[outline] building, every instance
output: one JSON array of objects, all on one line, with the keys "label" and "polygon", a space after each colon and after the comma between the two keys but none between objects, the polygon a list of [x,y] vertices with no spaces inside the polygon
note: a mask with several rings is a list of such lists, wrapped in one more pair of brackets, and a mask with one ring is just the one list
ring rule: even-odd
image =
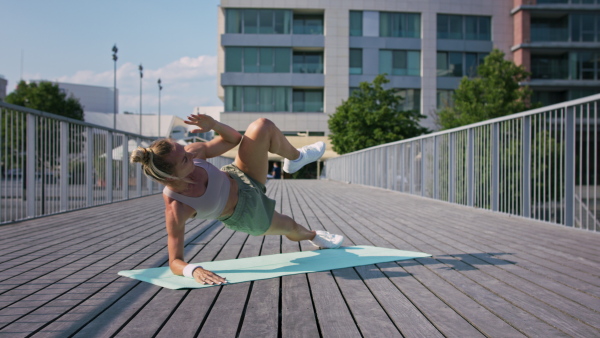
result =
[{"label": "building", "polygon": [[511,10],[513,1],[505,0],[344,1],[325,0],[287,1],[262,0],[258,1],[222,0],[219,10],[218,93],[226,106],[220,120],[240,130],[257,117],[266,117],[273,120],[287,134],[301,133],[315,136],[328,134],[327,119],[360,82],[371,81],[379,73],[387,73],[392,85],[404,96],[406,109],[419,109],[427,117],[422,124],[435,130],[435,114],[438,104],[456,88],[462,76],[469,74],[493,48],[498,48],[510,56],[513,38]]},{"label": "building", "polygon": [[76,99],[77,97],[85,112],[105,113],[112,114],[116,111],[118,112],[118,88],[116,92],[117,99],[116,108],[115,105],[115,93],[114,88],[79,84],[55,82],[64,93],[68,96],[73,95]]},{"label": "building", "polygon": [[[184,120],[176,116],[170,115],[160,115],[160,124],[158,115],[141,115],[141,122],[139,114],[116,114],[116,129],[134,134],[140,134],[147,137],[169,137],[178,140],[197,135],[190,135],[188,125],[184,123]],[[113,128],[114,118],[113,114],[85,112],[84,117],[85,122],[109,128]],[[158,128],[159,124],[160,126],[160,134]],[[140,133],[140,124],[142,129]]]},{"label": "building", "polygon": [[596,0],[515,0],[515,5],[511,12],[514,22],[514,40],[512,50],[515,63],[520,64],[532,73],[531,80],[526,83],[534,92],[534,100],[547,105],[600,93],[600,1]]},{"label": "building", "polygon": [[6,78],[4,76],[0,75],[0,101],[3,101],[7,94],[7,88],[8,82]]}]

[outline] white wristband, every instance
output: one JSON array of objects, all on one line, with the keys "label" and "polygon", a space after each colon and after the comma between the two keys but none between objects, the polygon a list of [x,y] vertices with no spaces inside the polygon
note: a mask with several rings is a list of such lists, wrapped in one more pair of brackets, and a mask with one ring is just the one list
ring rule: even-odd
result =
[{"label": "white wristband", "polygon": [[193,271],[197,268],[201,268],[201,266],[193,264],[189,264],[185,266],[183,270],[183,274],[184,276],[189,278],[193,278]]}]

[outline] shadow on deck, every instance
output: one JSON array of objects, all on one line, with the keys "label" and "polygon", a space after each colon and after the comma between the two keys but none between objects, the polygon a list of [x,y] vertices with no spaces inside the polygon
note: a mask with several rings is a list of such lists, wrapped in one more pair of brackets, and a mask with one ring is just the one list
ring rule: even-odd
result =
[{"label": "shadow on deck", "polygon": [[[310,228],[342,233],[347,237],[345,245],[370,245],[431,253],[433,257],[291,276],[268,280],[195,290],[170,290],[118,276],[117,271],[167,265],[162,198],[158,195],[38,219],[0,227],[0,334],[8,336],[157,336],[186,337],[211,335],[263,337],[292,336],[323,337],[470,336],[600,336],[600,234],[582,231],[421,198],[390,191],[326,181],[286,181],[269,181],[269,193],[278,203],[277,208]],[[278,236],[252,237],[225,229],[219,222],[192,220],[186,226],[186,259],[195,262],[229,259],[315,249],[308,243],[294,243]]]}]

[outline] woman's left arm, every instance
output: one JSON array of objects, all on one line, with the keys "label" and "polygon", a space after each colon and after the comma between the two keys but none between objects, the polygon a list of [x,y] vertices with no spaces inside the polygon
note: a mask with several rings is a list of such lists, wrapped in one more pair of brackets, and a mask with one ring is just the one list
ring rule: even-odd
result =
[{"label": "woman's left arm", "polygon": [[242,138],[242,135],[234,129],[227,125],[214,120],[213,118],[207,115],[196,114],[189,117],[185,123],[197,126],[197,129],[192,130],[193,133],[201,133],[213,130],[219,135],[209,142],[193,143],[187,146],[186,145],[186,150],[195,154],[195,157],[204,158],[209,158],[221,155],[238,145]]}]

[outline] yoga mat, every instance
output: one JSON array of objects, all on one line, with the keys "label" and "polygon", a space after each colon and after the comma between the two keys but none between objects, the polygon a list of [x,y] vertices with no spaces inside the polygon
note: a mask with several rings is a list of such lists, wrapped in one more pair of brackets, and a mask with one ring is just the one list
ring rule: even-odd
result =
[{"label": "yoga mat", "polygon": [[[430,254],[369,246],[352,246],[336,249],[331,249],[278,254],[236,259],[195,263],[227,279],[228,283],[224,285],[274,278],[289,275],[323,271],[394,261],[406,260],[431,256]],[[150,283],[170,289],[201,288],[214,286],[198,283],[193,279],[172,274],[169,267],[160,267],[147,269],[119,271],[119,275]]]}]

